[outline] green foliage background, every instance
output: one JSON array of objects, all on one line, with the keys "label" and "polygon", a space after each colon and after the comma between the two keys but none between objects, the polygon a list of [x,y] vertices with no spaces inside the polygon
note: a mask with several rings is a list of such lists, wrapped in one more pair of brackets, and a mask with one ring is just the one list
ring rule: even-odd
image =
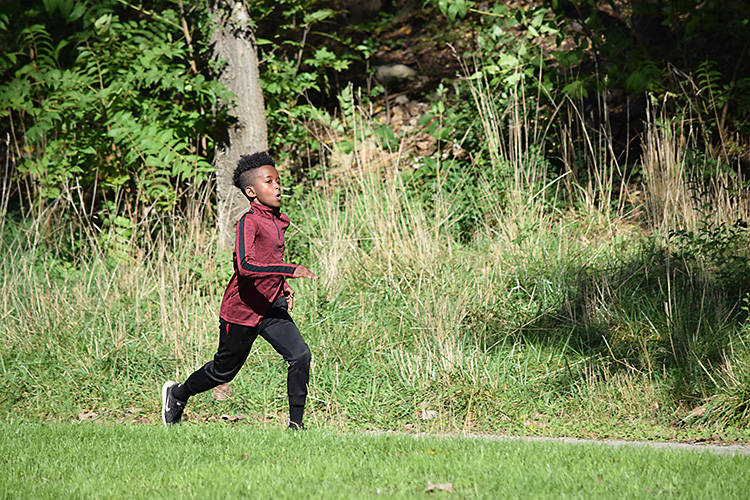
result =
[{"label": "green foliage background", "polygon": [[221,112],[215,117],[208,112],[226,95],[221,86],[190,69],[193,55],[180,29],[180,16],[172,3],[157,4],[158,12],[132,8],[118,1],[86,3],[50,0],[26,5],[5,2],[0,19],[2,26],[3,77],[0,89],[1,114],[6,134],[10,134],[6,153],[16,159],[17,175],[31,184],[32,198],[26,203],[38,203],[37,197],[54,199],[64,195],[89,206],[127,213],[139,205],[168,208],[211,177],[211,128],[222,119]]},{"label": "green foliage background", "polygon": [[[312,258],[342,268],[325,290],[310,289],[306,320],[321,348],[318,411],[322,419],[346,418],[384,428],[409,422],[420,402],[450,413],[448,428],[481,412],[487,429],[522,432],[534,411],[601,415],[594,395],[611,403],[611,421],[639,420],[642,408],[655,408],[642,419],[667,425],[694,421],[747,426],[749,236],[744,220],[716,222],[710,192],[718,186],[743,201],[750,140],[747,92],[750,7],[743,1],[586,0],[482,3],[465,0],[395,1],[377,14],[357,19],[346,2],[317,0],[263,1],[250,4],[258,47],[271,148],[285,166],[286,181],[293,185],[284,206],[297,224],[289,230],[289,260],[303,264]],[[184,372],[208,344],[205,323],[230,270],[210,240],[213,139],[233,121],[225,106],[232,98],[215,78],[220,62],[210,61],[210,17],[203,1],[38,0],[0,4],[0,131],[5,162],[2,187],[4,267],[17,309],[31,310],[26,330],[51,335],[32,342],[10,342],[3,361],[34,368],[12,372],[2,406],[8,414],[19,408],[38,416],[72,415],[93,403],[122,410],[132,401],[151,401],[145,392],[178,362]],[[700,223],[676,228],[638,214],[640,191],[647,191],[646,160],[638,139],[658,130],[674,137],[677,124],[691,132],[679,162]],[[367,140],[389,155],[399,155],[408,133],[371,112],[398,93],[429,108],[412,128],[435,144],[434,152],[402,161],[398,174],[378,172],[380,184],[335,183],[329,173],[331,157],[350,155]],[[440,60],[408,82],[385,83],[374,78],[375,68],[412,49]],[[200,335],[184,340],[157,326],[175,310],[185,331],[200,322]],[[36,383],[47,366],[69,384],[52,394]],[[258,413],[264,411],[266,385],[260,375],[253,389]],[[615,217],[632,227],[628,242],[605,222]],[[256,364],[269,379],[277,372],[262,354]],[[14,314],[6,313],[9,339],[21,329]],[[113,307],[102,312],[100,297],[117,294]],[[482,300],[464,306],[467,290]],[[120,374],[130,369],[143,375],[136,381]],[[422,303],[424,289],[442,293]],[[605,244],[592,244],[602,233],[612,237]],[[65,362],[77,356],[73,378]],[[403,334],[372,337],[372,330]],[[37,300],[41,289],[56,300]],[[685,414],[697,405],[709,413]],[[66,409],[49,409],[49,399]],[[68,401],[75,390],[83,401]],[[384,380],[377,367],[395,377]],[[175,351],[165,360],[164,345]]]},{"label": "green foliage background", "polygon": [[[457,179],[491,169],[493,179],[506,177],[477,126],[475,106],[469,101],[465,78],[485,78],[501,113],[507,113],[508,99],[519,84],[539,115],[538,120],[553,116],[563,96],[579,101],[592,112],[586,118],[595,130],[605,117],[593,106],[602,95],[609,104],[608,115],[617,125],[613,147],[628,172],[637,171],[638,154],[629,155],[628,138],[638,133],[647,97],[695,124],[696,132],[727,167],[747,160],[749,102],[746,97],[750,79],[745,61],[748,55],[750,10],[746,2],[560,0],[481,4],[467,0],[394,1],[363,19],[349,15],[347,2],[324,0],[253,1],[249,6],[259,48],[271,148],[279,156],[289,158],[297,181],[317,179],[325,151],[309,133],[322,116],[338,108],[337,98],[353,81],[362,105],[382,94],[385,87],[371,76],[384,55],[408,48],[409,40],[388,36],[406,21],[424,38],[433,37],[438,48],[450,43],[457,58],[440,73],[420,74],[423,83],[409,89],[410,98],[431,101],[439,121],[430,123],[430,133],[445,147],[454,138],[473,154],[471,160],[449,163]],[[133,3],[122,0],[38,0],[27,3],[4,2],[0,10],[0,113],[10,176],[28,183],[13,199],[22,205],[65,195],[110,215],[123,210],[132,212],[138,204],[156,210],[168,209],[202,188],[211,175],[212,138],[231,121],[223,104],[231,99],[217,81],[208,43],[210,21],[205,2],[162,0]],[[433,156],[420,159],[419,188],[434,181],[444,147]],[[558,170],[554,139],[539,152]],[[378,135],[398,144],[399,132],[383,130]],[[462,72],[458,60],[475,61]],[[553,125],[548,135],[553,139],[560,129]],[[583,178],[592,174],[582,161]]]}]

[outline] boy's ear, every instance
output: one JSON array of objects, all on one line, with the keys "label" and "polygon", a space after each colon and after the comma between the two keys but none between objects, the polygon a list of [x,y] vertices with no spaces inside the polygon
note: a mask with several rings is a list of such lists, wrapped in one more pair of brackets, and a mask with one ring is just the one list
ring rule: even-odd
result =
[{"label": "boy's ear", "polygon": [[255,186],[249,185],[245,187],[245,195],[249,198],[254,198],[257,196],[256,195],[254,187]]}]

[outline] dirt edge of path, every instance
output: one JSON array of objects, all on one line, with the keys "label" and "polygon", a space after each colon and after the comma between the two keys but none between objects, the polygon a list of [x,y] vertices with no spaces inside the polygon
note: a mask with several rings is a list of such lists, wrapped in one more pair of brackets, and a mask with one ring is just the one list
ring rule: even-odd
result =
[{"label": "dirt edge of path", "polygon": [[442,434],[386,432],[375,432],[371,431],[366,434],[379,435],[407,435],[417,437],[435,437],[481,439],[485,440],[560,443],[576,445],[599,445],[617,447],[629,446],[634,447],[647,447],[665,449],[686,450],[731,455],[750,455],[750,444],[738,443],[717,444],[694,442],[696,443],[678,442],[638,441],[599,439],[586,439],[566,437],[517,436],[486,434]]}]

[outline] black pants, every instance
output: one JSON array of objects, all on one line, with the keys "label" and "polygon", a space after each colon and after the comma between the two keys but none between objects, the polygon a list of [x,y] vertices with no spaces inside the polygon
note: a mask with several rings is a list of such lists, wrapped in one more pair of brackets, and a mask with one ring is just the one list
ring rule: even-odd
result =
[{"label": "black pants", "polygon": [[246,360],[253,344],[258,335],[268,341],[279,354],[288,362],[287,385],[290,406],[305,406],[308,388],[311,354],[310,350],[288,312],[286,299],[282,296],[272,306],[258,327],[249,327],[220,321],[220,330],[219,345],[213,359],[189,376],[185,384],[189,396],[206,391],[234,379]]}]

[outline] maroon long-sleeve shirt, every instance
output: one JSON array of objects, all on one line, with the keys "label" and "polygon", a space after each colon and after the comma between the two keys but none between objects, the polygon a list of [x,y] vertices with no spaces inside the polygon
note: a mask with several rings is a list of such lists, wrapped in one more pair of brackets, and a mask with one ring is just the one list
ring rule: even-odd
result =
[{"label": "maroon long-sleeve shirt", "polygon": [[283,263],[284,233],[290,222],[287,216],[270,207],[253,202],[249,211],[244,214],[237,223],[235,247],[233,254],[233,262],[234,272],[228,284],[221,304],[220,317],[230,323],[253,327],[259,324],[270,307],[283,293],[286,284],[285,277],[292,277],[297,266]]}]

